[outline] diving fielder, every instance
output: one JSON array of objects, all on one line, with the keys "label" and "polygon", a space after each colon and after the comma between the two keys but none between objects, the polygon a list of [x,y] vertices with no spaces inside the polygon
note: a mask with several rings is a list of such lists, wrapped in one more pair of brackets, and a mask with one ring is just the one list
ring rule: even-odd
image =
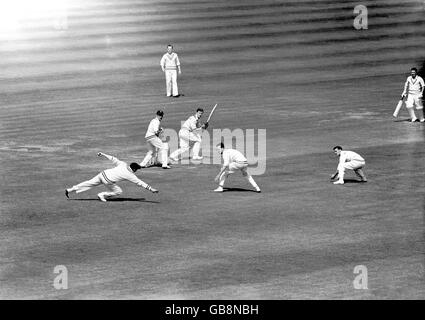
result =
[{"label": "diving fielder", "polygon": [[199,155],[202,139],[202,129],[208,129],[208,123],[201,124],[200,120],[204,112],[203,108],[198,108],[195,114],[187,119],[183,124],[179,132],[180,149],[178,149],[170,155],[170,159],[176,162],[178,161],[178,157],[183,153],[187,151],[193,146],[193,153],[192,160],[201,160],[204,158]]},{"label": "diving fielder", "polygon": [[97,195],[100,201],[106,202],[108,198],[122,194],[122,190],[116,183],[124,180],[129,181],[154,193],[158,193],[158,191],[138,178],[135,174],[136,171],[142,167],[136,163],[130,163],[129,165],[123,161],[121,161],[115,157],[100,152],[96,155],[102,156],[112,161],[115,166],[114,168],[108,169],[103,171],[90,180],[85,181],[70,188],[65,189],[65,194],[68,199],[69,197],[69,193],[73,192],[80,193],[88,190],[95,186],[102,184],[110,191],[106,192],[102,192]]},{"label": "diving fielder", "polygon": [[180,76],[181,72],[180,63],[177,53],[173,52],[173,46],[169,44],[167,47],[167,53],[164,54],[160,61],[160,65],[162,70],[165,74],[166,82],[166,93],[167,97],[179,97],[177,81],[177,69]]},{"label": "diving fielder", "polygon": [[346,168],[347,169],[353,170],[357,176],[361,178],[361,182],[367,182],[367,179],[362,169],[365,165],[365,159],[355,152],[351,151],[343,151],[341,146],[335,146],[333,149],[334,153],[340,158],[338,165],[337,170],[332,176],[331,174],[331,179],[338,177],[338,181],[332,182],[335,184],[344,184],[344,180],[343,180]]},{"label": "diving fielder", "polygon": [[141,167],[146,167],[152,158],[156,159],[157,150],[161,153],[162,169],[171,169],[168,165],[168,150],[169,148],[168,143],[164,142],[159,138],[163,130],[160,125],[164,115],[164,111],[158,110],[155,118],[151,120],[146,133],[145,137],[149,150],[146,155],[144,159],[140,164]]},{"label": "diving fielder", "polygon": [[215,178],[215,182],[219,182],[219,186],[213,191],[218,192],[224,192],[223,188],[226,178],[237,170],[240,170],[242,174],[255,189],[259,194],[261,191],[252,176],[247,172],[248,162],[246,158],[242,153],[237,150],[233,149],[225,149],[224,144],[225,143],[221,143],[216,146],[222,156],[223,160],[223,165],[219,173]]},{"label": "diving fielder", "polygon": [[407,79],[404,86],[404,90],[402,94],[401,93],[401,98],[404,99],[407,93],[406,107],[409,113],[412,123],[418,120],[415,114],[413,107],[416,106],[416,108],[420,114],[420,123],[425,121],[424,117],[422,100],[424,88],[424,82],[423,78],[417,75],[417,68],[411,68],[411,75]]}]

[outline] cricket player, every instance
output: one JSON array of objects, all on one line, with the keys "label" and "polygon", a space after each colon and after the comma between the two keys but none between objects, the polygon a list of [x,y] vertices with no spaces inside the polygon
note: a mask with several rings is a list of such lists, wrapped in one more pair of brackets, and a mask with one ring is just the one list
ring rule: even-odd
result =
[{"label": "cricket player", "polygon": [[170,166],[168,164],[168,150],[169,148],[168,143],[162,141],[160,137],[163,130],[161,126],[161,122],[165,113],[159,109],[156,113],[156,117],[150,121],[145,137],[149,150],[146,155],[144,159],[140,164],[141,168],[146,167],[153,157],[155,160],[158,150],[161,154],[162,166],[163,169],[170,169]]},{"label": "cricket player", "polygon": [[199,155],[201,146],[202,138],[202,129],[208,129],[208,123],[201,124],[200,120],[204,112],[203,108],[197,108],[195,115],[190,116],[183,124],[179,132],[180,149],[178,149],[171,154],[170,157],[171,160],[177,162],[180,155],[188,150],[193,146],[193,153],[192,160],[201,160],[204,158]]},{"label": "cricket player", "polygon": [[335,184],[344,184],[344,179],[343,181],[345,170],[348,169],[353,170],[357,176],[359,176],[362,182],[367,182],[367,179],[362,169],[365,165],[365,159],[355,152],[351,151],[343,151],[342,146],[335,146],[333,149],[334,153],[339,157],[339,161],[338,165],[337,170],[332,176],[331,174],[331,181],[337,177],[338,177],[338,181],[332,182]]},{"label": "cricket player", "polygon": [[167,97],[179,97],[177,81],[177,69],[180,76],[181,72],[180,62],[177,53],[173,52],[173,46],[169,44],[167,47],[167,53],[164,54],[160,61],[160,65],[162,70],[165,74],[166,82],[166,93]]},{"label": "cricket player", "polygon": [[255,188],[256,192],[260,193],[261,191],[252,176],[247,172],[248,162],[246,158],[242,153],[237,150],[231,149],[225,149],[224,144],[225,143],[221,143],[216,146],[222,156],[223,160],[223,165],[219,173],[215,178],[215,182],[219,182],[219,186],[213,191],[218,192],[224,192],[223,188],[226,178],[237,170],[241,171],[243,176],[248,180],[251,185]]},{"label": "cricket player", "polygon": [[407,79],[404,86],[404,90],[402,94],[401,93],[401,98],[404,99],[407,93],[406,107],[408,111],[411,118],[411,122],[419,121],[418,120],[412,107],[416,106],[416,108],[420,114],[420,122],[424,122],[425,120],[424,116],[422,99],[423,95],[424,87],[424,82],[423,78],[417,75],[417,68],[411,68],[411,75]]},{"label": "cricket player", "polygon": [[154,193],[158,193],[158,191],[138,178],[135,174],[136,171],[141,168],[139,164],[133,162],[128,165],[128,164],[112,156],[100,152],[96,155],[102,156],[112,161],[115,166],[114,168],[108,169],[103,171],[90,180],[85,181],[77,185],[75,185],[71,188],[65,189],[65,194],[68,199],[69,197],[69,193],[73,192],[80,193],[88,190],[103,183],[109,191],[107,192],[102,192],[97,195],[100,201],[106,202],[108,198],[122,194],[122,190],[116,183],[120,181],[126,180],[134,183]]}]

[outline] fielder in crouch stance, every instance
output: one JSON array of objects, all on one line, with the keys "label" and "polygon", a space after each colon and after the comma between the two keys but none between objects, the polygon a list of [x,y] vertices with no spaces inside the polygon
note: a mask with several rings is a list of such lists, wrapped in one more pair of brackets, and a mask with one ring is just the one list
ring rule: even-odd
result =
[{"label": "fielder in crouch stance", "polygon": [[108,169],[103,171],[90,180],[85,181],[79,184],[65,190],[66,197],[69,198],[69,193],[73,192],[80,193],[88,190],[95,186],[102,184],[105,185],[109,192],[102,192],[97,195],[100,201],[107,202],[106,198],[116,196],[122,194],[122,189],[115,183],[117,182],[125,180],[132,182],[154,193],[158,193],[158,191],[138,178],[134,173],[141,168],[139,164],[133,163],[128,164],[112,156],[100,152],[96,155],[102,156],[112,161],[115,166],[114,168]]},{"label": "fielder in crouch stance", "polygon": [[418,121],[413,108],[416,104],[416,108],[420,114],[420,122],[424,122],[425,120],[423,111],[423,107],[422,100],[424,89],[424,81],[421,77],[417,75],[417,68],[411,68],[411,75],[407,79],[405,83],[403,93],[401,94],[401,98],[404,99],[407,93],[406,107],[409,113],[412,122]]},{"label": "fielder in crouch stance", "polygon": [[247,172],[248,162],[246,158],[242,153],[237,150],[231,149],[225,149],[224,145],[225,144],[221,143],[216,146],[222,156],[223,160],[223,165],[219,173],[215,178],[215,182],[219,182],[219,186],[213,191],[218,192],[224,192],[223,188],[226,178],[237,170],[241,170],[242,174],[256,190],[258,193],[262,192],[250,174]]},{"label": "fielder in crouch stance", "polygon": [[202,129],[208,129],[208,123],[201,124],[200,120],[204,112],[205,111],[201,108],[196,109],[196,114],[188,118],[183,124],[179,132],[180,149],[178,149],[170,155],[170,159],[176,162],[178,161],[178,157],[183,153],[189,150],[192,145],[193,147],[193,153],[192,160],[201,160],[204,158],[199,155],[201,145],[202,137]]},{"label": "fielder in crouch stance", "polygon": [[146,133],[145,136],[149,150],[144,159],[140,164],[141,167],[146,167],[153,157],[156,158],[157,148],[161,154],[162,166],[163,169],[171,169],[168,165],[168,143],[162,141],[159,136],[160,136],[163,130],[160,124],[164,115],[164,111],[158,110],[155,118],[151,120]]},{"label": "fielder in crouch stance", "polygon": [[336,155],[340,157],[338,166],[336,171],[332,176],[331,174],[331,179],[335,179],[338,175],[338,180],[333,183],[336,184],[344,184],[344,179],[343,181],[345,170],[348,169],[353,170],[357,176],[359,176],[362,182],[367,182],[367,179],[362,169],[365,165],[365,160],[358,154],[352,151],[343,151],[341,146],[334,146],[333,150]]}]

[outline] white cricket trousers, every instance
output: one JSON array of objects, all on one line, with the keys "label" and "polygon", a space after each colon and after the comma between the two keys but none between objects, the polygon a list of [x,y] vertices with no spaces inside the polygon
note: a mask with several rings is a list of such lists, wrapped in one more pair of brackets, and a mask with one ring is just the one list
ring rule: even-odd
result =
[{"label": "white cricket trousers", "polygon": [[347,162],[346,162],[341,165],[338,165],[338,176],[339,180],[343,180],[346,168],[347,169],[352,170],[359,176],[363,179],[366,179],[361,169],[365,166],[365,161],[352,160]]},{"label": "white cricket trousers", "polygon": [[244,162],[232,162],[229,164],[229,168],[228,170],[223,172],[219,179],[219,184],[222,188],[223,187],[227,177],[231,174],[238,170],[239,170],[243,173],[242,174],[255,189],[259,189],[259,188],[255,181],[252,177],[247,171],[248,163]]},{"label": "white cricket trousers", "polygon": [[199,155],[202,139],[201,134],[199,133],[190,132],[190,131],[184,128],[180,129],[179,134],[180,148],[172,153],[169,157],[176,159],[182,154],[190,149],[191,144],[193,143],[193,157],[197,157],[201,156]]},{"label": "white cricket trousers", "polygon": [[414,107],[416,106],[416,108],[420,114],[419,116],[421,121],[423,121],[424,117],[424,113],[420,111],[423,110],[422,97],[419,95],[415,95],[409,94],[406,101],[406,107],[409,114],[412,120],[412,121],[417,119],[416,115],[414,111]]},{"label": "white cricket trousers", "polygon": [[77,185],[75,185],[68,191],[74,191],[77,193],[81,193],[101,184],[105,185],[105,187],[110,191],[106,192],[102,192],[98,194],[99,196],[110,197],[119,195],[122,193],[122,189],[117,185],[114,183],[110,183],[105,180],[101,172],[97,175],[91,179],[83,182]]},{"label": "white cricket trousers", "polygon": [[156,137],[156,136],[152,138],[147,140],[147,143],[149,150],[144,159],[140,164],[140,166],[145,167],[156,153],[156,152],[158,148],[161,155],[162,166],[164,167],[168,165],[168,150],[169,148],[168,143],[164,142],[158,137]]},{"label": "white cricket trousers", "polygon": [[165,72],[166,84],[166,88],[167,96],[169,96],[174,95],[172,96],[177,96],[179,95],[178,91],[177,78],[177,70],[167,70],[166,68]]}]

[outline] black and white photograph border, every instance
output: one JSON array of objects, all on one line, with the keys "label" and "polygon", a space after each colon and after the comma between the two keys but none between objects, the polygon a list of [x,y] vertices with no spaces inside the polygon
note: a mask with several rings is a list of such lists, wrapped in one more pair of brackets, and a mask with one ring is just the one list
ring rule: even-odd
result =
[{"label": "black and white photograph border", "polygon": [[[425,70],[424,44],[425,2],[421,0],[340,1],[334,0],[199,0],[5,0],[0,2],[0,155],[2,160],[0,194],[0,299],[5,300],[309,300],[408,300],[425,298],[425,251],[424,152],[425,128],[422,105]],[[177,309],[184,304],[171,304],[160,310],[164,316],[199,311],[194,309]],[[246,309],[232,308],[236,314]]]}]

